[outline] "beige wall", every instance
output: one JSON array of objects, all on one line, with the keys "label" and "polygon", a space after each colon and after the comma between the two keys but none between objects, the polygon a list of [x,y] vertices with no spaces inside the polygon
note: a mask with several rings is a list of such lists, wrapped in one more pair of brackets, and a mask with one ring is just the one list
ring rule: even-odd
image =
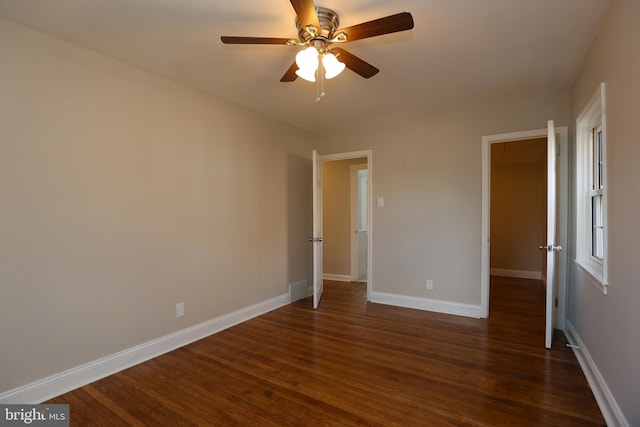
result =
[{"label": "beige wall", "polygon": [[[636,0],[613,0],[571,91],[571,123],[575,134],[575,121],[602,81],[606,83],[606,101],[609,252],[609,292],[606,296],[589,283],[589,279],[572,263],[568,313],[568,319],[575,328],[630,425],[640,425],[640,362],[640,337],[638,333],[640,322],[640,263],[638,259],[640,236],[640,199],[637,194],[640,181],[640,119],[640,3]],[[572,248],[571,260],[575,258],[575,248]],[[574,228],[572,241],[576,242]]]},{"label": "beige wall", "polygon": [[[475,305],[480,306],[481,256],[481,206],[482,136],[510,132],[544,128],[548,119],[554,119],[559,127],[569,122],[569,96],[565,91],[529,98],[517,98],[428,115],[356,126],[317,135],[317,144],[322,154],[373,149],[370,179],[373,185],[373,197],[384,197],[384,207],[373,207],[372,239],[373,243],[373,273],[371,279],[372,291]],[[434,291],[425,291],[425,279],[434,279]]]},{"label": "beige wall", "polygon": [[322,166],[323,190],[323,227],[324,273],[344,276],[351,276],[351,239],[353,231],[351,225],[351,165],[366,163],[366,158],[324,162]]},{"label": "beige wall", "polygon": [[525,277],[530,273],[545,274],[543,269],[546,252],[539,251],[538,246],[545,244],[546,238],[546,137],[531,140],[497,143],[491,145],[491,186],[490,261],[492,270],[507,270]]},{"label": "beige wall", "polygon": [[[288,283],[310,278],[310,246],[306,240],[311,228],[311,166],[308,134],[100,55],[0,20],[0,287],[0,393],[25,384],[247,306],[286,294]],[[185,302],[186,316],[175,319],[175,304]]]}]

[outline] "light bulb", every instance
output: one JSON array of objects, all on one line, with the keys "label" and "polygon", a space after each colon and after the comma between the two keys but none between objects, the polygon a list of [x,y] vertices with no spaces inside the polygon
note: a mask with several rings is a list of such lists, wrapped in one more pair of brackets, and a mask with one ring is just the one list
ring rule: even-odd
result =
[{"label": "light bulb", "polygon": [[336,56],[332,53],[328,53],[323,56],[322,62],[325,69],[326,70],[325,75],[326,78],[329,79],[333,78],[340,74],[345,68],[345,64],[337,60]]}]

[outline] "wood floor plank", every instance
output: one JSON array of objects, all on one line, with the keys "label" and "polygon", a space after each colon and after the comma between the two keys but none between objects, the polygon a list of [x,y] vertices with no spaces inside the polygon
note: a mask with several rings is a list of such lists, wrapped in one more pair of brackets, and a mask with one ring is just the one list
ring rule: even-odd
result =
[{"label": "wood floor plank", "polygon": [[56,398],[49,403],[70,403],[72,425],[188,425],[343,426],[356,425],[389,426],[449,425],[456,426],[605,426],[604,420],[575,358],[561,332],[555,334],[553,350],[544,349],[544,290],[538,281],[492,278],[489,319],[472,319],[366,302],[366,284],[327,281],[319,310],[313,310],[311,299],[301,300]]}]

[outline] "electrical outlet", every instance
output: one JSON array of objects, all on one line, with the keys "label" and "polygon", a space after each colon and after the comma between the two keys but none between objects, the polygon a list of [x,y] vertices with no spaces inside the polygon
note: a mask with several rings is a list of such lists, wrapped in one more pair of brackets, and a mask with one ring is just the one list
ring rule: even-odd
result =
[{"label": "electrical outlet", "polygon": [[176,305],[176,318],[178,318],[183,317],[185,312],[184,303],[179,303],[177,304]]},{"label": "electrical outlet", "polygon": [[433,291],[434,289],[434,287],[433,280],[427,279],[426,282],[426,290],[429,291]]}]

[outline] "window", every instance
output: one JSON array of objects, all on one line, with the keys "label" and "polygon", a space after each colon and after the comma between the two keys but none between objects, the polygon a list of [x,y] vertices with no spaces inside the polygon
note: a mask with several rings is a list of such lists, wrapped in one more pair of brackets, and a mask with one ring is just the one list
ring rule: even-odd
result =
[{"label": "window", "polygon": [[601,126],[592,129],[592,135],[591,139],[593,164],[592,165],[591,204],[592,211],[591,216],[592,237],[591,238],[591,255],[600,263],[604,260],[603,247],[604,236],[603,215],[604,208],[603,201],[604,180],[603,177],[602,144],[602,131]]},{"label": "window", "polygon": [[593,284],[606,294],[608,285],[607,274],[607,214],[606,143],[605,102],[605,84],[602,83],[595,94],[577,120],[576,127],[577,161],[576,191],[577,199],[577,226],[576,261],[580,268],[588,274]]}]

